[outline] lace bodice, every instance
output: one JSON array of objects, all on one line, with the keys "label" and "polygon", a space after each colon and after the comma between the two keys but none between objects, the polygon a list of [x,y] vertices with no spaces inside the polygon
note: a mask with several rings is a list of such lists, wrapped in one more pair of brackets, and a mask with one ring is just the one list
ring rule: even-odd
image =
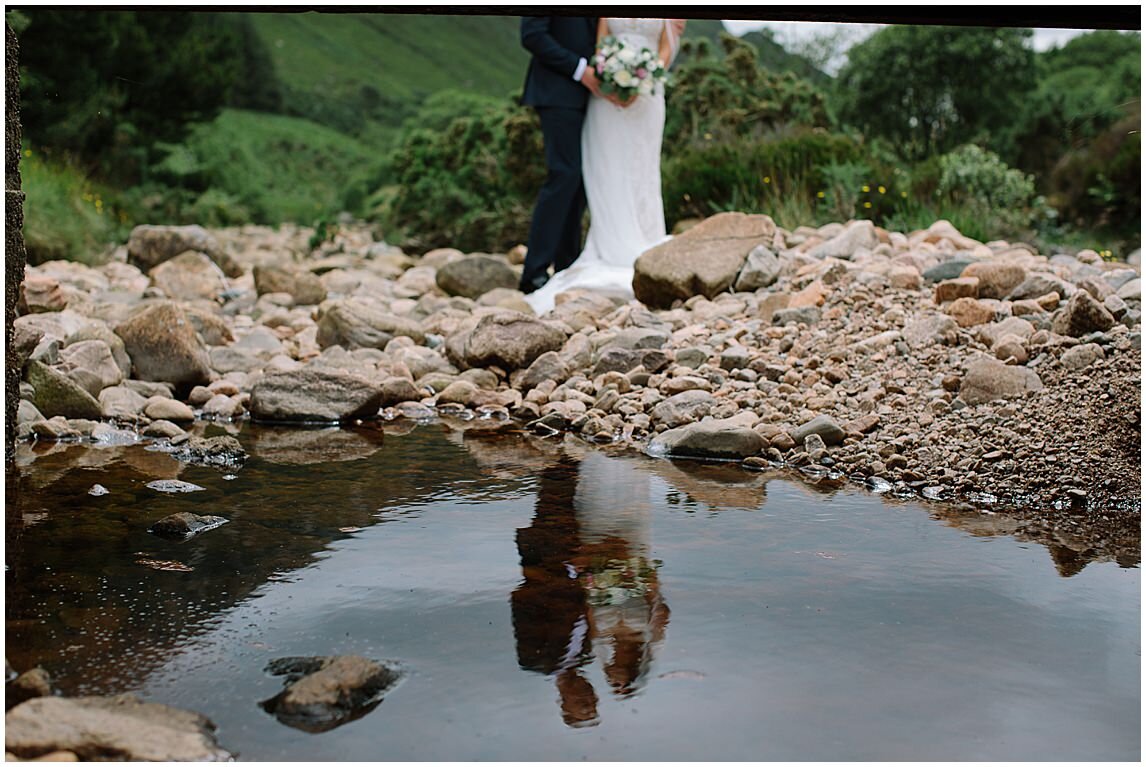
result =
[{"label": "lace bodice", "polygon": [[661,34],[666,20],[662,18],[606,18],[610,33],[625,43],[633,42],[649,48],[653,51],[657,51]]}]

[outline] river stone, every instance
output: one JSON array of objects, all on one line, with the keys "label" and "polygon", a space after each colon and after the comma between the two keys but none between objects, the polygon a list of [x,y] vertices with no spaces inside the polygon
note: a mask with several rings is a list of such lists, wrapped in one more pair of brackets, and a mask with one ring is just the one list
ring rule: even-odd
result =
[{"label": "river stone", "polygon": [[964,269],[974,261],[967,259],[955,258],[942,262],[935,266],[925,270],[922,275],[925,281],[937,283],[957,278],[961,275]]},{"label": "river stone", "polygon": [[571,374],[569,368],[558,352],[550,351],[539,356],[515,381],[516,387],[523,392],[527,392],[547,380],[562,382]]},{"label": "river stone", "polygon": [[79,341],[60,350],[60,368],[71,379],[95,397],[106,387],[120,385],[124,376],[108,344],[101,340]]},{"label": "river stone", "polygon": [[936,304],[947,303],[963,297],[978,298],[979,294],[979,280],[975,277],[959,277],[941,281],[935,286],[934,299]]},{"label": "river stone", "polygon": [[122,339],[133,364],[133,377],[140,380],[167,382],[182,388],[210,382],[210,371],[207,351],[182,308],[172,302],[163,302],[146,308],[114,329]]},{"label": "river stone", "polygon": [[650,373],[654,373],[664,368],[669,362],[669,356],[658,349],[636,349],[632,350],[616,347],[605,347],[597,354],[590,372],[590,377],[594,378],[608,372],[627,373],[641,366]]},{"label": "river stone", "polygon": [[1017,264],[995,260],[973,262],[962,271],[961,278],[978,278],[978,298],[1004,299],[1025,280],[1027,273],[1025,269]]},{"label": "river stone", "polygon": [[182,462],[200,465],[240,468],[249,456],[236,438],[226,435],[219,435],[207,438],[193,436],[189,439],[182,442],[170,453],[171,457]]},{"label": "river stone", "polygon": [[392,376],[383,380],[381,386],[382,394],[379,407],[390,407],[403,402],[420,400],[428,394],[417,387],[413,381],[401,376]]},{"label": "river stone", "polygon": [[28,700],[41,697],[49,696],[53,694],[50,676],[43,668],[37,667],[20,674],[5,683],[5,709],[10,709]]},{"label": "river stone", "polygon": [[476,299],[497,288],[514,289],[518,286],[518,275],[506,261],[486,255],[471,255],[460,259],[453,260],[439,267],[435,277],[437,286],[448,295]]},{"label": "river stone", "polygon": [[1065,308],[1056,315],[1052,322],[1052,331],[1060,335],[1080,337],[1092,332],[1109,330],[1115,323],[1114,318],[1107,309],[1085,290],[1078,290],[1069,299]]},{"label": "river stone", "polygon": [[814,434],[820,436],[826,445],[836,445],[843,441],[846,432],[834,419],[826,415],[821,415],[789,432],[796,445],[803,445],[807,437]]},{"label": "river stone", "polygon": [[99,401],[86,390],[63,373],[36,360],[30,360],[26,367],[26,378],[35,391],[31,401],[46,418],[61,416],[68,418],[84,418],[96,420],[104,417]]},{"label": "river stone", "polygon": [[526,368],[545,352],[561,350],[566,340],[565,333],[551,325],[524,314],[506,311],[483,316],[471,331],[462,331],[447,342],[447,354],[452,362],[462,368],[485,367],[496,365],[508,371]]},{"label": "river stone", "polygon": [[702,295],[710,299],[731,287],[745,264],[749,253],[758,245],[770,245],[775,235],[775,225],[769,216],[731,212],[714,215],[673,238],[651,248],[639,256],[634,265],[633,290],[637,299],[652,308],[669,308],[675,300],[686,300],[695,295]]},{"label": "river stone", "polygon": [[1012,289],[1006,298],[1013,301],[1028,299],[1036,299],[1051,293],[1056,293],[1061,296],[1070,294],[1072,290],[1067,282],[1049,273],[1043,272],[1033,272],[1028,274],[1023,281]]},{"label": "river stone", "polygon": [[286,688],[279,694],[261,704],[264,709],[289,726],[311,733],[325,732],[366,715],[380,703],[384,695],[395,687],[403,675],[400,665],[390,662],[380,662],[357,656],[335,656],[331,657],[288,657],[270,661],[265,670],[274,676],[287,676]]},{"label": "river stone", "polygon": [[821,319],[821,309],[817,306],[805,306],[799,307],[779,309],[773,312],[771,321],[773,325],[797,324],[802,323],[808,325],[816,324]]},{"label": "river stone", "polygon": [[61,287],[58,281],[50,276],[28,272],[20,285],[18,310],[23,314],[54,312],[62,311],[68,304],[68,295]]},{"label": "river stone", "polygon": [[850,223],[838,234],[824,242],[811,248],[806,255],[818,259],[826,259],[833,258],[845,260],[850,260],[855,253],[861,249],[873,250],[879,246],[879,239],[873,223],[868,220],[857,220]]},{"label": "river stone", "polygon": [[1034,370],[1019,365],[1007,365],[995,359],[982,355],[978,355],[969,364],[959,390],[959,397],[970,406],[995,400],[1020,396],[1043,388],[1042,381]]},{"label": "river stone", "polygon": [[142,429],[142,434],[147,437],[166,439],[172,439],[186,433],[181,427],[172,422],[164,420],[154,420]]},{"label": "river stone", "polygon": [[148,529],[149,533],[161,537],[182,540],[186,540],[196,535],[226,524],[229,520],[219,516],[202,516],[187,512],[179,512],[168,516],[156,522]]},{"label": "river stone", "polygon": [[310,271],[268,264],[255,266],[252,271],[256,291],[259,296],[271,293],[285,293],[290,295],[294,305],[317,305],[326,300],[327,291],[319,277]]},{"label": "river stone", "polygon": [[629,327],[621,330],[605,343],[601,348],[618,348],[630,350],[661,349],[668,343],[670,335],[661,329],[638,327]]},{"label": "river stone", "polygon": [[190,250],[204,253],[216,263],[228,277],[240,277],[243,272],[242,268],[220,245],[216,238],[205,229],[199,225],[181,226],[140,225],[135,227],[130,234],[127,246],[128,262],[146,272],[164,262]]},{"label": "river stone", "polygon": [[30,400],[20,399],[17,410],[17,425],[24,424],[29,424],[45,419],[43,415]]},{"label": "river stone", "polygon": [[1006,332],[998,335],[990,349],[997,359],[1005,362],[1013,359],[1015,364],[1024,365],[1030,358],[1023,338],[1014,333]]},{"label": "river stone", "polygon": [[425,335],[417,321],[392,315],[373,302],[359,298],[348,298],[323,302],[318,308],[318,328],[316,338],[319,347],[324,349],[337,344],[348,350],[360,348],[384,349],[393,338],[400,336],[409,337],[419,344],[425,343]]},{"label": "river stone", "polygon": [[213,300],[228,289],[227,281],[221,270],[206,254],[195,251],[186,251],[158,265],[149,271],[152,286],[162,291],[164,295],[171,299],[181,301],[191,301],[200,299]]},{"label": "river stone", "polygon": [[147,483],[146,487],[155,491],[172,494],[177,493],[189,493],[206,490],[204,487],[186,481],[171,479],[157,480]]},{"label": "river stone", "polygon": [[52,696],[35,698],[17,706],[5,715],[5,747],[7,752],[23,759],[31,759],[55,752],[68,751],[85,761],[99,761],[111,758],[134,762],[229,761],[235,758],[217,744],[214,733],[217,726],[201,714],[156,703],[142,701],[134,695],[126,694],[117,696],[64,698]]},{"label": "river stone", "polygon": [[945,308],[946,313],[953,318],[960,327],[966,328],[991,322],[995,316],[995,312],[993,308],[977,299],[966,297],[955,300]]},{"label": "river stone", "polygon": [[1140,279],[1136,278],[1128,281],[1118,288],[1116,295],[1126,301],[1141,301],[1141,294]]},{"label": "river stone", "polygon": [[655,422],[663,424],[671,429],[696,421],[708,414],[718,403],[715,397],[709,392],[699,389],[685,391],[667,398],[653,407],[650,417]]},{"label": "river stone", "polygon": [[954,319],[944,314],[927,314],[906,324],[903,329],[902,334],[903,338],[911,348],[920,349],[934,344],[955,341],[958,326]]},{"label": "river stone", "polygon": [[147,398],[125,385],[123,386],[109,387],[101,391],[99,395],[99,401],[102,417],[114,419],[120,418],[133,419],[141,415],[147,403]]},{"label": "river stone", "polygon": [[123,340],[104,322],[100,320],[91,320],[69,335],[65,342],[65,348],[73,346],[81,342],[98,340],[104,342],[108,347],[118,368],[121,372],[121,380],[131,376],[131,359],[127,353]]},{"label": "river stone", "polygon": [[383,395],[381,387],[369,380],[353,373],[319,368],[305,368],[300,370],[269,373],[262,377],[252,388],[249,408],[252,419],[257,421],[286,422],[338,422],[375,416],[380,408]]},{"label": "river stone", "polygon": [[888,273],[888,280],[890,285],[896,289],[913,291],[922,289],[923,285],[923,280],[918,268],[909,264],[899,264],[892,266]]},{"label": "river stone", "polygon": [[1101,346],[1095,343],[1079,344],[1067,350],[1062,354],[1061,363],[1066,369],[1074,371],[1084,370],[1100,359],[1105,359],[1105,353]]},{"label": "river stone", "polygon": [[648,453],[655,455],[660,455],[731,459],[741,459],[761,453],[768,446],[762,436],[744,424],[743,419],[733,417],[726,419],[710,419],[670,429],[656,436],[649,444]]},{"label": "river stone", "polygon": [[195,331],[200,335],[204,343],[211,346],[217,346],[230,343],[234,340],[231,330],[226,321],[212,311],[206,310],[197,305],[184,305],[184,310]]},{"label": "river stone", "polygon": [[783,268],[783,263],[779,257],[764,245],[758,245],[752,249],[734,284],[734,290],[738,292],[752,292],[758,289],[770,286],[778,279]]}]

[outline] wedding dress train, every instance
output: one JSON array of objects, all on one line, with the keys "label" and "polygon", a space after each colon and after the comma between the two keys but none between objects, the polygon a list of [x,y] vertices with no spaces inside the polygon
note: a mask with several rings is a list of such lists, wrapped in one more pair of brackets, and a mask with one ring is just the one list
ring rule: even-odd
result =
[{"label": "wedding dress train", "polygon": [[[639,96],[629,107],[619,107],[603,98],[591,97],[582,132],[582,166],[591,224],[583,251],[572,266],[555,274],[547,284],[524,298],[539,315],[553,308],[556,294],[576,288],[586,288],[628,299],[632,298],[633,263],[641,253],[667,238],[661,191],[660,157],[665,116],[665,99],[662,87],[652,96]],[[657,50],[665,19],[608,19],[610,32],[624,44]]]}]

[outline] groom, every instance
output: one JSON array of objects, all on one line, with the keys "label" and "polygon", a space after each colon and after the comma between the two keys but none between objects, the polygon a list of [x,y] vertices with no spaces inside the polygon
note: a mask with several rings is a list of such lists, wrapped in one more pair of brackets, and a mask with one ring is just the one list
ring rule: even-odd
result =
[{"label": "groom", "polygon": [[541,122],[547,171],[547,177],[538,195],[528,236],[527,251],[520,288],[523,293],[531,293],[549,281],[548,268],[560,271],[570,266],[580,253],[581,223],[586,204],[581,165],[581,132],[590,93],[600,95],[599,84],[594,69],[587,64],[595,49],[597,18],[545,16],[521,18],[521,43],[532,54],[521,103],[535,108]]}]

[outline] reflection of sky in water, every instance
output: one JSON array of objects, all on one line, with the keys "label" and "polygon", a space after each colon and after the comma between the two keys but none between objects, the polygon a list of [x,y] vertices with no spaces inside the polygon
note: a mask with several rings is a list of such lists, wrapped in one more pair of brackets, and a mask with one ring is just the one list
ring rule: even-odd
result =
[{"label": "reflection of sky in water", "polygon": [[[321,560],[259,590],[259,597],[239,604],[147,681],[144,691],[153,698],[202,710],[221,724],[220,739],[247,759],[432,760],[476,759],[961,760],[1136,759],[1139,747],[1139,572],[1097,562],[1068,580],[1058,576],[1046,548],[1005,538],[975,538],[931,520],[919,506],[887,506],[877,497],[849,490],[824,498],[792,483],[771,481],[761,508],[715,510],[693,500],[669,505],[668,464],[607,459],[583,463],[580,481],[598,490],[627,475],[626,497],[648,490],[647,523],[620,525],[642,536],[661,566],[659,586],[672,614],[644,689],[628,700],[611,696],[598,662],[582,669],[599,696],[600,725],[576,731],[562,724],[552,678],[517,667],[509,595],[523,579],[514,531],[530,526],[535,513],[533,493],[505,493],[485,505],[443,497],[416,510],[332,544]],[[281,682],[260,673],[267,660],[286,655],[341,653],[403,660],[414,673],[371,715],[325,735],[309,735],[285,728],[257,710],[255,702],[276,692]],[[607,503],[608,493],[580,493],[580,503]]]}]

